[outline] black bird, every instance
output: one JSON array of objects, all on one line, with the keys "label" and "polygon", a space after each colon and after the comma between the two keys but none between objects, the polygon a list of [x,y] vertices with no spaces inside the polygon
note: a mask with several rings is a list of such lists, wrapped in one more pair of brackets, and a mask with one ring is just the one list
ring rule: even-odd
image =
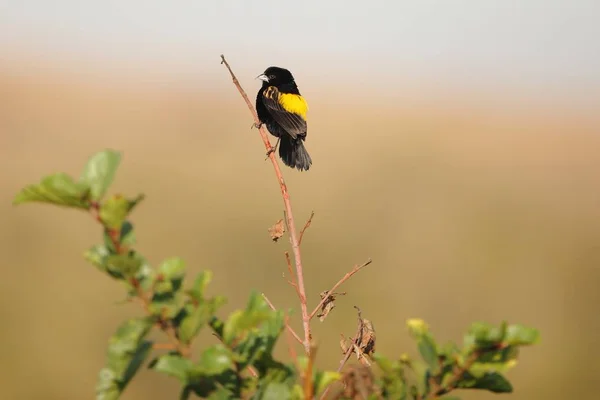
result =
[{"label": "black bird", "polygon": [[302,171],[310,168],[312,161],[303,143],[306,139],[307,131],[306,115],[308,110],[307,102],[301,95],[292,75],[287,69],[272,66],[266,69],[263,74],[256,77],[263,81],[262,87],[258,92],[256,102],[256,109],[261,125],[265,124],[269,132],[278,139],[279,147],[279,155],[285,165]]}]

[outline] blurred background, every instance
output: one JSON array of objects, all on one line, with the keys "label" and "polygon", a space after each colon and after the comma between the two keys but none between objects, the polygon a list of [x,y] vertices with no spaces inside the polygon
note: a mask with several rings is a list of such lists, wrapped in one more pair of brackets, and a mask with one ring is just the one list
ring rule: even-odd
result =
[{"label": "blurred background", "polygon": [[[62,171],[77,175],[91,153],[109,147],[125,154],[112,191],[132,195],[144,192],[148,197],[133,214],[140,249],[155,265],[168,256],[181,256],[188,262],[190,275],[207,268],[215,272],[212,292],[226,295],[229,300],[221,315],[244,305],[252,289],[264,291],[278,307],[298,307],[293,291],[284,281],[286,242],[271,243],[266,229],[282,216],[282,203],[272,169],[248,111],[218,57],[223,52],[252,99],[260,83],[253,79],[271,64],[290,68],[310,105],[307,146],[315,164],[307,174],[284,169],[299,225],[315,210],[314,220],[303,241],[303,254],[310,304],[354,265],[372,256],[374,263],[341,288],[347,292],[325,323],[314,322],[314,333],[322,345],[317,358],[322,367],[336,368],[340,357],[339,334],[354,334],[356,304],[377,328],[377,350],[393,357],[415,349],[405,330],[406,318],[423,317],[440,340],[458,340],[471,321],[524,323],[541,329],[542,344],[524,350],[518,366],[507,374],[515,386],[514,400],[590,398],[597,392],[600,256],[600,52],[597,44],[599,7],[595,1],[343,1],[287,3],[272,1],[146,1],[5,0],[0,5],[0,251],[2,255],[0,353],[1,398],[9,399],[92,399],[98,371],[104,363],[107,340],[121,320],[141,313],[135,305],[117,305],[124,297],[121,288],[84,261],[81,253],[101,239],[99,227],[85,213],[41,205],[11,206],[12,198],[19,189],[49,173]],[[178,381],[145,370],[125,392],[123,399],[175,398]],[[466,393],[464,399],[493,399],[494,394]],[[208,334],[196,343],[198,349],[215,341]]]}]

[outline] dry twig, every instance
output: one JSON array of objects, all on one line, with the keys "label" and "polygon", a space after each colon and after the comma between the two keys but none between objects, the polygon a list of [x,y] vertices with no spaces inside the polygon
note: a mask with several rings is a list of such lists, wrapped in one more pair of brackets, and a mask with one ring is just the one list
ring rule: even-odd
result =
[{"label": "dry twig", "polygon": [[[361,265],[355,266],[352,270],[344,275],[331,289],[326,292],[332,293],[341,285],[353,275],[363,268],[367,266],[372,263],[371,258]],[[309,320],[313,318],[318,311],[323,307],[323,304],[327,301],[328,297],[322,298],[318,305],[314,309],[309,316]]]},{"label": "dry twig", "polygon": [[312,211],[310,216],[309,218],[300,232],[298,241],[298,245],[301,245],[304,233],[308,227],[310,227],[312,220],[314,216],[314,211]]}]

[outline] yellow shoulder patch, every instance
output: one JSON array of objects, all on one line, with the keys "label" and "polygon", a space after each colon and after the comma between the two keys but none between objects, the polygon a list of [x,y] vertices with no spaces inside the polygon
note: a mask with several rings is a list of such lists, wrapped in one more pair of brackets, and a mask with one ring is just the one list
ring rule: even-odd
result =
[{"label": "yellow shoulder patch", "polygon": [[306,120],[306,116],[308,109],[308,105],[305,99],[300,95],[284,93],[280,93],[279,98],[279,102],[284,109],[289,112],[297,114],[301,116]]}]

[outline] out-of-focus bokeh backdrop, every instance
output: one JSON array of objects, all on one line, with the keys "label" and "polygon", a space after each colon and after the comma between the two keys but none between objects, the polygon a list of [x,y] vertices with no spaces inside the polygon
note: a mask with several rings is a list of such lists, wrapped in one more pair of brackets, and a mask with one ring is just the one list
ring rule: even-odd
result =
[{"label": "out-of-focus bokeh backdrop", "polygon": [[[107,340],[121,320],[140,311],[133,305],[117,305],[123,290],[84,261],[81,253],[101,238],[98,226],[83,213],[37,205],[11,207],[12,196],[22,187],[48,173],[61,171],[77,174],[90,154],[107,147],[125,153],[113,190],[131,195],[144,192],[148,197],[133,216],[138,229],[139,249],[155,264],[172,255],[184,257],[192,273],[208,267],[215,272],[213,291],[229,297],[224,313],[243,305],[252,289],[264,291],[278,307],[297,307],[293,292],[283,279],[285,242],[271,243],[266,229],[283,215],[278,186],[246,107],[218,60],[224,52],[252,98],[259,85],[253,78],[270,65],[290,67],[311,107],[307,145],[315,164],[308,174],[285,169],[297,219],[304,220],[314,209],[316,217],[303,242],[306,283],[312,302],[354,264],[372,257],[375,262],[342,288],[348,292],[324,324],[315,323],[315,335],[320,339],[319,363],[334,368],[339,360],[338,336],[355,332],[355,304],[376,324],[379,350],[391,356],[414,350],[403,325],[408,317],[424,317],[439,338],[457,340],[472,320],[521,322],[541,329],[542,344],[524,351],[519,365],[508,374],[516,388],[512,400],[591,398],[597,393],[600,261],[600,53],[592,48],[600,30],[593,21],[599,10],[594,1],[475,1],[368,2],[344,1],[287,3],[271,1],[107,1],[99,2],[6,0],[0,5],[0,242],[2,277],[0,281],[0,396],[4,399],[92,399],[98,370],[103,365]],[[178,383],[146,371],[127,390],[123,399],[174,398]],[[466,394],[465,399],[492,399],[493,394]],[[206,335],[197,346],[215,341]]]}]

